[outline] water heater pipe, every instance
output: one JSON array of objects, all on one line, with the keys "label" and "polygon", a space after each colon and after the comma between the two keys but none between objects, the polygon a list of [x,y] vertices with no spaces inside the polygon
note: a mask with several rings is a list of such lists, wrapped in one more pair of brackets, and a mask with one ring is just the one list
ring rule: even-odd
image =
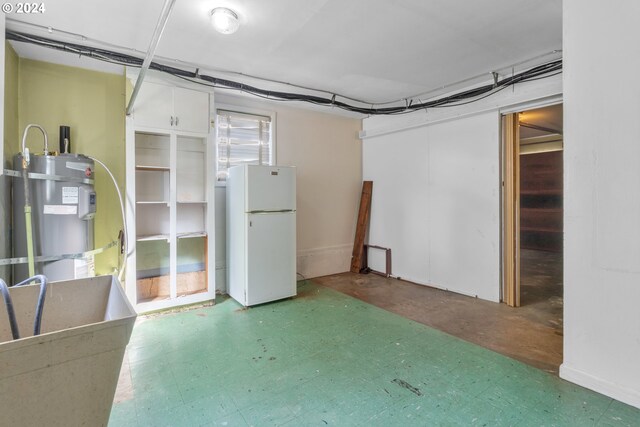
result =
[{"label": "water heater pipe", "polygon": [[28,124],[25,128],[22,139],[21,152],[24,153],[26,148],[26,137],[29,129],[31,128],[35,128],[39,129],[42,133],[44,138],[44,155],[48,155],[49,154],[48,147],[48,137],[46,132],[44,128],[41,126],[37,124]]},{"label": "water heater pipe", "polygon": [[126,265],[126,261],[128,257],[128,235],[126,219],[124,205],[122,195],[114,176],[107,166],[99,160],[93,157],[87,156],[93,161],[100,164],[106,171],[110,177],[112,181],[118,195],[122,218],[124,237],[124,258],[121,266],[119,270],[118,277],[121,282]]},{"label": "water heater pipe", "polygon": [[33,244],[31,211],[29,185],[28,180],[28,167],[30,162],[29,151],[26,145],[26,137],[30,128],[36,128],[40,130],[44,137],[44,155],[48,155],[48,139],[46,131],[42,126],[35,124],[27,124],[23,133],[21,149],[22,157],[22,175],[24,187],[25,203],[24,207],[27,250],[29,276],[35,276],[35,268]]}]

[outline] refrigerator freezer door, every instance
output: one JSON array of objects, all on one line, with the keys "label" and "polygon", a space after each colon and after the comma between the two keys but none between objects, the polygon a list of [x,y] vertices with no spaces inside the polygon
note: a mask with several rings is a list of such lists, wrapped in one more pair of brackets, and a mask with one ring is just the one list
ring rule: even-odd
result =
[{"label": "refrigerator freezer door", "polygon": [[287,213],[247,214],[247,257],[248,263],[246,295],[246,305],[255,305],[296,295],[296,219],[295,212],[285,212]]},{"label": "refrigerator freezer door", "polygon": [[246,179],[246,192],[247,201],[246,212],[296,210],[296,184],[295,177],[296,171],[295,167],[261,166],[248,165]]}]

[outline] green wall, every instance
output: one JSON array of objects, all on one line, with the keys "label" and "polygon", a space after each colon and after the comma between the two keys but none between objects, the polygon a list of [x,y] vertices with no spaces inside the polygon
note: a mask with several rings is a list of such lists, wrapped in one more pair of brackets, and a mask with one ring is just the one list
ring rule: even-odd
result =
[{"label": "green wall", "polygon": [[[104,162],[113,173],[124,196],[125,184],[125,76],[110,74],[25,59],[19,59],[19,98],[18,127],[20,134],[28,123],[41,124],[48,132],[50,151],[59,149],[59,125],[67,125],[71,127],[72,152],[88,155]],[[118,232],[122,227],[118,198],[108,175],[101,166],[96,165],[96,190],[98,197],[98,208],[95,221],[95,246],[101,247],[118,237]],[[111,274],[118,266],[118,248],[114,247],[96,256],[96,274]],[[30,131],[27,144],[31,150],[42,151],[42,135],[36,131]],[[10,145],[10,157],[19,150],[17,142]]]},{"label": "green wall", "polygon": [[11,156],[18,151],[19,138],[18,105],[19,59],[16,53],[9,43],[5,41],[5,88],[4,111],[4,159],[5,163],[3,167],[9,166],[11,161]]},{"label": "green wall", "polygon": [[[19,62],[18,57],[15,52],[9,44],[5,42],[5,59],[4,64],[5,68],[4,79],[5,96],[4,103],[4,123],[3,144],[4,158],[5,162],[0,162],[0,168],[5,168],[9,161],[8,156],[11,152],[10,147],[17,143],[18,133],[18,82]],[[4,231],[0,236],[0,258],[7,258],[11,257],[11,239],[9,234],[11,217],[10,206],[10,188],[11,178],[4,176],[0,176],[0,222],[4,227]],[[11,280],[11,266],[0,266],[0,277],[9,283]]]}]

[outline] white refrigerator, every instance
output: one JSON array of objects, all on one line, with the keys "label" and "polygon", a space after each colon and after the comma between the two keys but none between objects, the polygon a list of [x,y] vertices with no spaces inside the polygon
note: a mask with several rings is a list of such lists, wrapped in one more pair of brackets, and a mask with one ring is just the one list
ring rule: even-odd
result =
[{"label": "white refrigerator", "polygon": [[229,295],[245,306],[256,305],[296,295],[296,167],[245,165],[230,167],[227,182],[226,196],[227,246],[227,286]]}]

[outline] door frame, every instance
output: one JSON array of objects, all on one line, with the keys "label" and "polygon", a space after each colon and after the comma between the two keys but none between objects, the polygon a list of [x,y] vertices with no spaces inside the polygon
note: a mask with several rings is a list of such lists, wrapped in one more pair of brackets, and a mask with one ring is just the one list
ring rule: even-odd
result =
[{"label": "door frame", "polygon": [[514,307],[520,306],[520,207],[520,201],[519,132],[519,125],[518,112],[502,115],[503,164],[502,197],[502,217],[503,229],[502,242],[503,264],[503,276],[502,299],[507,305]]},{"label": "door frame", "polygon": [[564,103],[562,95],[550,97],[510,106],[500,109],[501,150],[501,268],[502,279],[500,285],[501,301],[512,307],[520,307],[520,196],[519,135],[518,114],[521,112]]}]

